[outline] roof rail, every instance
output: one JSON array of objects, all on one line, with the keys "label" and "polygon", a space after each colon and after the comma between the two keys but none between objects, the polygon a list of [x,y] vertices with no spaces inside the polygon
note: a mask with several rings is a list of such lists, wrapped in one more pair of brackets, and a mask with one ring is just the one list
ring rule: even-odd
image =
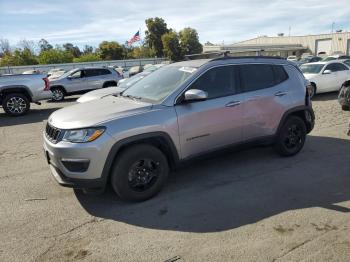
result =
[{"label": "roof rail", "polygon": [[275,59],[280,59],[285,60],[285,58],[278,56],[264,56],[260,55],[254,56],[233,56],[233,54],[229,51],[221,51],[216,52],[212,52],[204,53],[199,54],[185,55],[185,60],[207,59],[217,60],[228,59]]},{"label": "roof rail", "polygon": [[217,58],[226,56],[229,52],[230,51],[226,51],[222,52],[218,51],[219,52],[213,52],[203,53],[197,54],[185,55],[185,60],[189,60],[204,59]]},{"label": "roof rail", "polygon": [[285,60],[285,58],[278,56],[233,56],[227,55],[223,57],[219,57],[212,60],[212,61],[228,59],[278,59]]}]

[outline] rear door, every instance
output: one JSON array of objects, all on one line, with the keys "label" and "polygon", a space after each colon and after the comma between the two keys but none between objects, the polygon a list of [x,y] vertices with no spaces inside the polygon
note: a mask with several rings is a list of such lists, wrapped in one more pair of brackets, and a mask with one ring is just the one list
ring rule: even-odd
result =
[{"label": "rear door", "polygon": [[241,103],[244,95],[239,94],[238,73],[237,66],[221,66],[210,69],[193,82],[187,89],[198,89],[208,92],[208,99],[204,101],[186,102],[176,105],[175,108],[178,118],[179,132],[182,158],[184,158],[242,141],[242,131],[241,126],[243,113]]},{"label": "rear door", "polygon": [[86,76],[86,89],[90,89],[90,90],[102,88],[103,85],[106,80],[106,75],[110,75],[111,73],[109,70],[100,68],[102,69],[96,68],[98,69],[87,69],[85,70]]},{"label": "rear door", "polygon": [[286,111],[286,107],[291,104],[292,96],[293,96],[288,88],[288,75],[282,65],[258,64],[247,64],[240,66],[240,70],[241,86],[244,92],[243,115],[243,133],[244,139],[248,141],[261,137],[265,137],[274,135],[284,112]]}]

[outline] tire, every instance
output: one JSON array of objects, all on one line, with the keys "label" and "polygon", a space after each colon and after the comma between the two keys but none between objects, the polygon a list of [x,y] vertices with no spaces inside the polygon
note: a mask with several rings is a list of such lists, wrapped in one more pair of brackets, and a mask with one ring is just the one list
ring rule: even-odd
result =
[{"label": "tire", "polygon": [[343,111],[349,111],[350,109],[350,107],[346,105],[342,105],[341,107]]},{"label": "tire", "polygon": [[65,96],[65,92],[63,88],[59,87],[55,87],[51,89],[52,93],[52,100],[57,102],[62,101],[63,101]]},{"label": "tire", "polygon": [[2,102],[2,106],[4,110],[8,115],[13,116],[19,116],[24,115],[29,111],[30,107],[30,102],[27,96],[21,93],[12,93],[14,94],[9,94],[5,96]]},{"label": "tire", "polygon": [[275,145],[275,150],[282,156],[291,156],[295,155],[300,152],[304,145],[306,137],[307,132],[305,122],[301,118],[294,116],[290,116],[283,125],[278,134]]},{"label": "tire", "polygon": [[313,98],[316,94],[317,89],[315,85],[316,84],[311,84],[312,88],[312,93],[310,94],[310,98]]},{"label": "tire", "polygon": [[102,88],[105,88],[113,86],[117,86],[118,85],[114,82],[108,82],[104,83]]},{"label": "tire", "polygon": [[111,177],[111,184],[114,191],[118,194],[121,199],[135,202],[144,201],[153,197],[160,191],[166,182],[169,171],[168,161],[165,155],[157,148],[153,146],[145,144],[141,144],[132,146],[124,150],[117,158],[113,166]]}]

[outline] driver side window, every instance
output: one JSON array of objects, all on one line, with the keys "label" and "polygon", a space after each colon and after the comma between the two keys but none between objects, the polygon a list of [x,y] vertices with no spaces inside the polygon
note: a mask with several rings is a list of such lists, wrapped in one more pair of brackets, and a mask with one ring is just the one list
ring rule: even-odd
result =
[{"label": "driver side window", "polygon": [[202,90],[208,93],[208,99],[210,99],[222,97],[232,95],[236,93],[236,74],[234,70],[234,66],[222,66],[211,69],[206,72],[201,76],[193,83],[189,89],[197,89]]}]

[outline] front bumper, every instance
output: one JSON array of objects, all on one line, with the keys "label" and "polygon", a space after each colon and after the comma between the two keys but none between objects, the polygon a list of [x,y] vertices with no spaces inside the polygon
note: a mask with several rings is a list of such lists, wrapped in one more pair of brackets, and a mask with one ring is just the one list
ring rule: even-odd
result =
[{"label": "front bumper", "polygon": [[66,187],[79,188],[104,188],[108,177],[103,172],[106,160],[112,145],[114,144],[112,138],[106,133],[105,133],[95,141],[87,143],[71,143],[62,141],[55,144],[48,140],[43,133],[44,144],[43,144],[45,155],[53,176],[59,184]]}]

